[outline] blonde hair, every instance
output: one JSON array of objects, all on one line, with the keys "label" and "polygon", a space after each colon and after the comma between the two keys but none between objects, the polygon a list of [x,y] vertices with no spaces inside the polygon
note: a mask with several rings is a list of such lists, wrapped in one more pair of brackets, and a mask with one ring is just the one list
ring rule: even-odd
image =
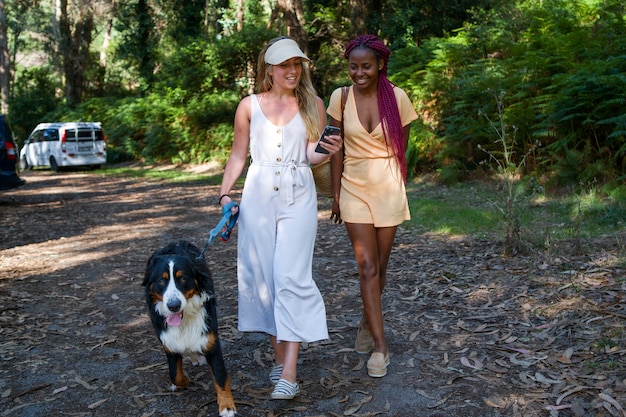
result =
[{"label": "blonde hair", "polygon": [[[317,94],[311,80],[309,65],[304,59],[301,63],[302,67],[302,71],[298,85],[295,90],[295,94],[301,116],[303,118],[306,128],[308,141],[316,141],[320,133],[318,121]],[[273,81],[271,76],[268,71],[273,65],[265,63],[265,55],[269,47],[274,43],[282,39],[288,39],[288,37],[283,36],[271,39],[261,51],[258,58],[256,88],[259,93],[270,91],[273,86]]]}]

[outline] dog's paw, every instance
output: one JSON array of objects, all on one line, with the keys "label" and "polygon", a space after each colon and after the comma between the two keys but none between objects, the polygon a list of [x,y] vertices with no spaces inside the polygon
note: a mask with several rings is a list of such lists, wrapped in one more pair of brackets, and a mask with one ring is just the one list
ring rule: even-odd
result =
[{"label": "dog's paw", "polygon": [[206,359],[203,355],[194,354],[190,354],[190,358],[192,365],[197,366],[203,366],[208,364],[208,363]]},{"label": "dog's paw", "polygon": [[235,410],[228,408],[227,409],[221,410],[219,415],[221,416],[219,417],[235,417],[237,413],[236,412]]},{"label": "dog's paw", "polygon": [[172,392],[174,392],[180,389],[183,389],[174,384],[171,384],[169,390]]}]

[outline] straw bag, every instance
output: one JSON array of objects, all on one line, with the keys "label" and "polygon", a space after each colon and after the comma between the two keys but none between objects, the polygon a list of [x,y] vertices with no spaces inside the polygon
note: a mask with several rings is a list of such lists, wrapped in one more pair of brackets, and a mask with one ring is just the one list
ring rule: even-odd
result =
[{"label": "straw bag", "polygon": [[[315,183],[317,187],[319,194],[325,197],[333,198],[333,193],[331,173],[330,160],[331,159],[311,167]],[[343,114],[348,92],[346,87],[342,87],[341,108],[341,133],[342,139],[344,134],[343,123]]]},{"label": "straw bag", "polygon": [[330,159],[324,162],[311,167],[315,183],[317,187],[319,194],[325,197],[332,198],[333,196],[333,191],[331,178],[331,174]]}]

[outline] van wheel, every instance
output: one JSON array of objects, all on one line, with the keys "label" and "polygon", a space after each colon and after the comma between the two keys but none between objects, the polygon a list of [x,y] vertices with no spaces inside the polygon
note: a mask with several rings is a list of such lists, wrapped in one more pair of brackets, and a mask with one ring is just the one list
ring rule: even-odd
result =
[{"label": "van wheel", "polygon": [[52,155],[49,160],[50,164],[50,166],[51,170],[55,172],[59,172],[59,167],[54,157]]},{"label": "van wheel", "polygon": [[25,157],[20,159],[20,170],[23,171],[31,169],[31,167],[28,163],[27,158],[26,159]]}]

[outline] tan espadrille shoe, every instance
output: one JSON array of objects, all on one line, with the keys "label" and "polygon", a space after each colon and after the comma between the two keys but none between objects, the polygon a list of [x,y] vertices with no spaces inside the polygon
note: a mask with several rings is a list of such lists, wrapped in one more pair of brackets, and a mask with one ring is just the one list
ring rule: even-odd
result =
[{"label": "tan espadrille shoe", "polygon": [[390,363],[389,355],[378,352],[374,352],[371,356],[367,363],[368,375],[372,377],[384,377],[387,373],[387,368]]},{"label": "tan espadrille shoe", "polygon": [[372,351],[374,347],[374,341],[372,333],[366,329],[362,329],[359,325],[357,336],[355,342],[355,348],[356,352],[362,354],[366,354]]}]

